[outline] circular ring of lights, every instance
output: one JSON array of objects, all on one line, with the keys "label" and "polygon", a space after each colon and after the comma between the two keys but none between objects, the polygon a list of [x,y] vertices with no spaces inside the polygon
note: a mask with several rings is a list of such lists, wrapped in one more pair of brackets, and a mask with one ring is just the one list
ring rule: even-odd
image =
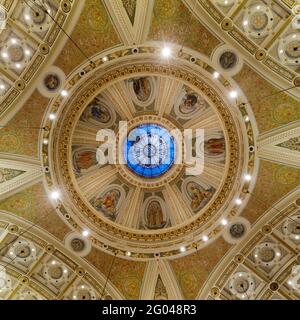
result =
[{"label": "circular ring of lights", "polygon": [[[243,182],[239,179],[241,173],[240,152],[245,152],[241,148],[249,143],[246,137],[253,134],[251,121],[246,123],[243,118],[247,113],[246,107],[242,106],[239,120],[233,118],[224,101],[213,86],[208,85],[210,69],[203,70],[207,75],[199,77],[196,73],[187,67],[182,67],[168,63],[158,62],[156,55],[161,51],[160,47],[146,47],[139,51],[144,54],[134,54],[133,58],[131,51],[126,51],[128,56],[120,53],[120,61],[115,69],[116,60],[111,63],[112,56],[107,53],[107,61],[103,62],[100,55],[99,60],[99,69],[104,63],[107,67],[105,73],[100,76],[96,69],[79,77],[78,81],[83,84],[80,90],[72,91],[78,82],[67,82],[65,88],[70,94],[68,100],[60,96],[52,101],[48,114],[59,114],[62,106],[66,112],[63,117],[57,116],[57,120],[45,119],[46,133],[49,138],[49,144],[43,146],[43,157],[45,166],[49,166],[51,172],[45,172],[47,187],[52,190],[57,186],[63,188],[60,199],[56,199],[58,211],[64,216],[68,216],[67,221],[81,233],[83,228],[82,222],[84,218],[84,227],[90,230],[90,238],[93,244],[110,252],[114,252],[117,246],[119,254],[130,256],[125,253],[131,252],[130,259],[146,259],[153,258],[157,255],[162,257],[178,255],[182,252],[174,242],[190,233],[194,235],[194,242],[198,242],[198,248],[225,228],[217,221],[209,230],[205,227],[213,216],[223,214],[219,209],[229,201],[228,214],[235,215],[239,210],[234,201],[237,192],[242,192],[244,185],[249,186],[249,182]],[[222,186],[201,215],[196,215],[184,224],[167,229],[146,231],[126,228],[100,218],[82,198],[73,184],[72,169],[68,164],[72,133],[86,103],[92,99],[95,95],[120,79],[126,79],[130,77],[137,77],[142,75],[161,76],[179,79],[201,93],[210,100],[219,116],[230,129],[226,130],[226,140],[230,146],[230,156],[226,165],[227,171]],[[243,143],[237,146],[239,136],[234,126],[237,122],[241,121],[249,134],[243,137]],[[72,196],[72,213],[64,205],[64,196]],[[251,174],[254,166],[253,158],[248,164],[246,155],[244,166],[249,166],[246,171]],[[153,123],[153,115],[145,115],[146,123]],[[57,159],[53,159],[51,154],[59,155],[61,165],[57,166]],[[186,247],[186,251],[196,247],[194,243],[189,242]],[[156,241],[155,250],[150,248],[148,243]],[[160,117],[160,124],[165,127],[166,118]],[[148,55],[147,63],[138,61]],[[169,174],[174,166],[160,178],[162,178]],[[243,199],[248,198],[247,195],[239,195]],[[230,87],[226,86],[227,96]],[[211,75],[211,83],[215,81]],[[233,184],[239,185],[233,189]],[[136,179],[137,175],[131,173]],[[233,207],[236,211],[230,211]],[[122,240],[126,238],[126,243]]]}]

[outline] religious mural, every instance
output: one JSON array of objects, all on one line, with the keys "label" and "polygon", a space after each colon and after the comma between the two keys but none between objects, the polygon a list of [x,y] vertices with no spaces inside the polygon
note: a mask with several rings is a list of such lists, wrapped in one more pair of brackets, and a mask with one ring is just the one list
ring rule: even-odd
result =
[{"label": "religious mural", "polygon": [[211,186],[206,187],[202,186],[198,183],[193,181],[189,181],[186,185],[186,189],[185,191],[190,201],[190,205],[191,209],[195,212],[197,212],[205,206],[209,201],[212,197],[216,190],[216,189]]},{"label": "religious mural", "polygon": [[46,75],[45,79],[44,77],[44,84],[49,91],[53,91],[57,90],[61,83],[59,78],[58,75],[54,74],[51,73],[51,74]]},{"label": "religious mural", "polygon": [[156,85],[156,78],[147,76],[142,76],[144,77],[132,78],[128,80],[127,81],[127,86],[133,102],[134,102],[136,108],[137,107],[143,107],[141,108],[149,107],[154,100],[155,99]]},{"label": "religious mural", "polygon": [[209,156],[219,156],[225,154],[226,146],[224,137],[217,137],[215,138],[210,138],[204,142],[204,153]]},{"label": "religious mural", "polygon": [[83,113],[80,120],[91,123],[97,125],[101,125],[105,127],[109,126],[113,121],[113,114],[110,108],[104,103],[103,99],[100,95],[96,97],[95,97],[91,103],[88,106]]},{"label": "religious mural", "polygon": [[122,197],[121,192],[118,188],[112,188],[107,191],[101,195],[99,196],[94,197],[91,201],[91,203],[96,210],[103,213],[107,218],[113,221],[115,221],[120,205],[121,195]]},{"label": "religious mural", "polygon": [[227,70],[235,67],[238,61],[237,55],[233,52],[229,51],[225,51],[220,57],[220,65],[221,65],[223,69]]},{"label": "religious mural", "polygon": [[159,201],[155,200],[151,200],[148,204],[146,208],[145,218],[146,222],[145,226],[149,229],[158,229],[163,228],[166,224],[164,217],[163,209]]},{"label": "religious mural", "polygon": [[73,165],[75,174],[80,174],[85,171],[89,169],[89,168],[98,164],[96,157],[96,150],[91,149],[87,148],[81,148],[79,149],[74,151],[73,154]]},{"label": "religious mural", "polygon": [[178,100],[180,102],[175,105],[175,112],[177,116],[183,119],[190,118],[197,113],[205,110],[208,109],[208,105],[206,101],[190,88],[186,86],[184,86],[181,94]]}]

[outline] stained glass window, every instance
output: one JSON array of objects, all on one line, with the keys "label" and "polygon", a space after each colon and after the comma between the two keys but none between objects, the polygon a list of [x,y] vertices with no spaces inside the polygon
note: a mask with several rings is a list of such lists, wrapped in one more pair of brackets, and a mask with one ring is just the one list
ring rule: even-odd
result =
[{"label": "stained glass window", "polygon": [[136,174],[142,177],[151,178],[159,177],[169,170],[174,163],[175,147],[174,139],[166,128],[156,124],[142,124],[130,131],[124,146],[125,159],[127,159],[127,166]]}]

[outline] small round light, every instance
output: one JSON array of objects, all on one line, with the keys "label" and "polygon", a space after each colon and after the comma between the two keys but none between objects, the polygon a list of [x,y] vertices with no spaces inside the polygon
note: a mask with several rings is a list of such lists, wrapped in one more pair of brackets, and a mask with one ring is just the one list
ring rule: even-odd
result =
[{"label": "small round light", "polygon": [[245,122],[249,122],[250,120],[249,116],[245,116],[244,119]]},{"label": "small round light", "polygon": [[248,24],[248,20],[245,20],[243,23],[244,26],[247,26]]},{"label": "small round light", "polygon": [[49,139],[44,139],[43,142],[43,144],[47,145],[49,141],[47,140]]},{"label": "small round light", "polygon": [[280,254],[282,253],[278,252],[277,251],[276,256],[280,257],[282,255]]},{"label": "small round light", "polygon": [[236,203],[237,205],[241,205],[242,203],[242,201],[239,197],[237,200],[236,198]]},{"label": "small round light", "polygon": [[252,178],[251,175],[247,174],[246,174],[244,178],[245,178],[245,180],[249,182],[249,180],[250,182]]},{"label": "small round light", "polygon": [[63,271],[65,274],[69,272],[68,271],[67,269],[63,269],[65,270]]},{"label": "small round light", "polygon": [[68,96],[68,92],[66,90],[62,90],[61,93],[62,96],[64,97]]},{"label": "small round light", "polygon": [[29,49],[27,49],[24,51],[27,56],[29,56],[31,52]]},{"label": "small round light", "polygon": [[215,79],[219,78],[220,75],[216,70],[213,74],[213,78]]},{"label": "small round light", "polygon": [[83,285],[80,287],[83,289],[86,287]]},{"label": "small round light", "polygon": [[5,89],[5,85],[3,84],[1,84],[0,87],[1,90],[4,90]]},{"label": "small round light", "polygon": [[60,196],[60,195],[59,191],[54,191],[51,193],[51,197],[53,200],[57,200]]},{"label": "small round light", "polygon": [[51,263],[53,264],[51,265],[55,265],[56,263],[56,261],[54,259]]},{"label": "small round light", "polygon": [[186,251],[186,247],[182,246],[180,248],[180,252],[185,252]]},{"label": "small round light", "polygon": [[52,113],[49,115],[49,119],[52,120],[54,120],[56,117],[56,115]]},{"label": "small round light", "polygon": [[24,15],[25,20],[29,21],[30,20],[30,16],[27,14]]},{"label": "small round light", "polygon": [[300,238],[299,234],[298,236],[297,234],[295,237],[296,240],[299,240]]},{"label": "small round light", "polygon": [[258,11],[259,9],[260,11],[260,6],[259,5],[256,7]]},{"label": "small round light", "polygon": [[7,52],[2,52],[2,57],[6,59],[6,58],[10,57],[9,56]]},{"label": "small round light", "polygon": [[279,52],[281,54],[285,51],[281,49]]},{"label": "small round light", "polygon": [[236,98],[238,94],[237,95],[237,91],[231,91],[230,94],[229,94],[231,98]]},{"label": "small round light", "polygon": [[130,257],[131,256],[131,252],[127,251],[126,254],[126,256]]},{"label": "small round light", "polygon": [[208,236],[204,235],[202,238],[203,241],[206,242],[209,240]]},{"label": "small round light", "polygon": [[222,219],[221,222],[222,225],[225,226],[229,223],[228,222],[226,219]]},{"label": "small round light", "polygon": [[19,69],[21,68],[21,64],[20,63],[16,63],[15,66],[18,70]]},{"label": "small round light", "polygon": [[292,285],[292,281],[290,279],[288,282],[289,285]]},{"label": "small round light", "polygon": [[83,236],[86,237],[89,235],[89,231],[88,230],[84,230],[82,233]]},{"label": "small round light", "polygon": [[163,57],[167,58],[168,57],[171,55],[171,51],[169,47],[164,47],[161,52]]},{"label": "small round light", "polygon": [[108,61],[108,57],[106,56],[105,55],[102,59],[103,62],[107,62]]},{"label": "small round light", "polygon": [[16,38],[12,38],[11,41],[12,44],[16,44],[17,43],[17,39]]}]

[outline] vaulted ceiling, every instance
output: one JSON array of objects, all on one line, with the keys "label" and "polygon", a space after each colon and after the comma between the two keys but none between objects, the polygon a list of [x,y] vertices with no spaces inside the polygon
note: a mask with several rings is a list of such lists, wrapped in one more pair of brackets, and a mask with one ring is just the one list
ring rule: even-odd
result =
[{"label": "vaulted ceiling", "polygon": [[[300,299],[300,259],[300,88],[300,2],[293,0],[211,0],[23,0],[0,0],[0,50],[0,299]],[[206,135],[203,146],[205,161],[204,171],[193,177],[185,174],[182,166],[174,166],[162,177],[153,180],[139,177],[123,165],[98,165],[96,135],[100,128],[116,130],[120,120],[128,120],[129,128],[151,122],[169,129],[205,129]],[[171,52],[168,58],[161,56],[165,47]]]}]

